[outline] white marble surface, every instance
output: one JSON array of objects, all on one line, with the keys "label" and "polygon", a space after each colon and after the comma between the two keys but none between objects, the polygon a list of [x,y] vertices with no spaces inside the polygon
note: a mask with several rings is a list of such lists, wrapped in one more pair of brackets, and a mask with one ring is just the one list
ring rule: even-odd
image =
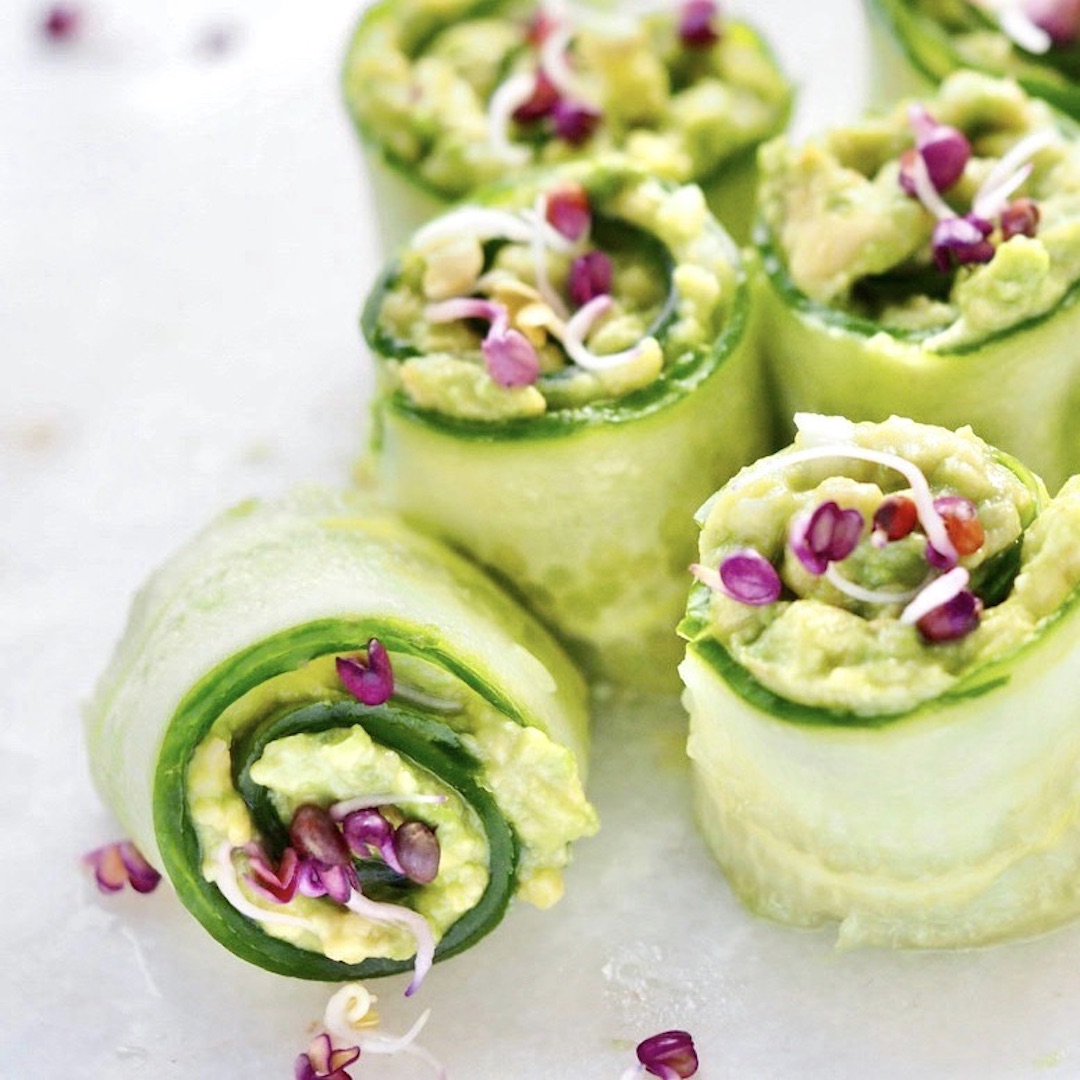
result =
[{"label": "white marble surface", "polygon": [[[355,324],[360,301],[379,264],[371,206],[356,145],[337,96],[337,67],[355,6],[347,0],[173,0],[84,0],[92,20],[85,38],[68,49],[46,48],[35,31],[40,5],[9,0],[0,19],[0,522],[0,810],[6,833],[0,990],[0,1074],[10,1078],[287,1077],[320,1012],[327,990],[246,967],[206,937],[165,887],[149,897],[99,897],[77,864],[80,853],[114,836],[114,825],[93,794],[84,763],[78,710],[121,627],[130,596],[146,573],[213,512],[249,494],[273,494],[301,480],[344,482],[363,443],[368,378]],[[520,907],[479,947],[433,971],[419,1001],[404,1001],[401,978],[376,986],[387,1030],[403,1030],[426,1004],[433,1010],[424,1041],[458,1080],[618,1078],[639,1038],[668,1026],[688,1026],[700,1045],[703,1078],[1080,1077],[1080,926],[1023,946],[955,955],[836,954],[827,934],[797,934],[757,921],[738,908],[688,822],[682,715],[675,700],[602,707],[592,793],[605,821],[600,837],[580,845],[565,902],[547,914]],[[855,0],[744,0],[802,86],[800,129],[856,113],[867,81],[862,15]],[[417,1060],[368,1058],[353,1074],[373,1080],[427,1076]],[[215,58],[199,48],[209,30],[234,27],[234,47]]]}]

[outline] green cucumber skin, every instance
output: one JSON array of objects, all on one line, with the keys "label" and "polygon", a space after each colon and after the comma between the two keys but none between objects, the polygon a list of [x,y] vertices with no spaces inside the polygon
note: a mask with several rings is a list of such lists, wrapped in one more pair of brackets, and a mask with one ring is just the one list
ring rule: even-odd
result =
[{"label": "green cucumber skin", "polygon": [[[204,687],[196,687],[181,706],[166,735],[155,791],[155,814],[159,847],[167,874],[183,904],[216,940],[242,959],[268,970],[292,977],[333,982],[397,974],[410,969],[413,962],[371,958],[358,964],[342,963],[267,935],[223,900],[216,886],[202,877],[200,845],[188,813],[186,778],[191,751],[207,732],[220,711],[223,685],[233,701],[240,687],[250,688],[270,675],[294,669],[312,657],[311,642],[337,641],[337,651],[351,648],[343,642],[361,640],[373,630],[322,626],[302,628],[257,646],[210,675]],[[297,730],[311,731],[358,722],[382,745],[392,747],[454,789],[479,814],[489,845],[491,879],[478,904],[448,929],[435,951],[437,961],[461,952],[495,928],[505,913],[513,893],[519,853],[519,843],[489,793],[479,784],[475,765],[452,731],[439,722],[426,721],[419,732],[390,707],[366,709],[348,701],[311,705],[289,711],[282,719]],[[244,675],[257,671],[261,677],[252,682]],[[388,643],[399,645],[384,629]]]},{"label": "green cucumber skin", "polygon": [[883,420],[893,414],[954,429],[969,424],[984,440],[1018,457],[1044,480],[1053,493],[1080,465],[1080,354],[1074,346],[1080,335],[1080,295],[1075,287],[1047,317],[996,336],[972,352],[935,353],[913,340],[903,340],[815,306],[795,290],[759,231],[767,272],[759,280],[760,304],[769,333],[763,348],[779,424],[790,435],[793,414],[800,411],[842,415],[854,420]]},{"label": "green cucumber skin", "polygon": [[[210,933],[239,955],[269,969],[302,977],[334,980],[401,969],[395,962],[374,960],[353,969],[276,942],[241,916],[202,877],[197,839],[187,814],[186,775],[193,751],[220,712],[247,691],[318,656],[361,649],[375,635],[393,650],[419,654],[454,674],[512,721],[538,728],[573,752],[583,778],[588,748],[587,687],[565,653],[541,627],[467,560],[411,531],[355,494],[305,490],[279,502],[247,503],[220,517],[155,573],[135,601],[126,632],[86,711],[86,736],[94,782],[135,844],[166,876]],[[500,884],[487,900],[484,932],[497,922],[517,863],[516,840],[506,833],[494,843],[493,881]],[[448,942],[448,952],[464,947],[482,931],[468,924]],[[459,762],[458,788],[476,785]]]},{"label": "green cucumber skin", "polygon": [[[374,137],[361,112],[354,106],[349,93],[349,57],[372,26],[394,15],[394,0],[381,0],[364,13],[353,32],[342,68],[343,97],[360,142],[365,163],[379,206],[378,227],[383,252],[396,252],[420,226],[470,195],[443,191],[424,178],[414,163],[402,160]],[[711,211],[737,242],[743,244],[749,239],[757,181],[756,154],[757,146],[753,146],[736,155],[710,176],[690,178],[702,187]],[[479,0],[468,8],[470,17],[495,13],[509,5],[508,0]],[[751,30],[759,50],[775,62],[774,53],[759,33]],[[792,107],[791,103],[773,134],[777,134],[789,123]]]},{"label": "green cucumber skin", "polygon": [[910,948],[969,947],[1040,934],[1080,914],[1080,797],[1074,781],[1080,755],[1080,609],[1075,596],[1031,644],[972,678],[972,685],[887,722],[840,723],[822,710],[782,709],[730,682],[708,649],[691,642],[682,668],[690,714],[689,744],[697,815],[706,839],[741,900],[754,912],[788,925],[817,926],[839,922],[840,944]]},{"label": "green cucumber skin", "polygon": [[[877,93],[880,100],[895,100],[896,91],[917,93],[942,80],[950,72],[971,66],[954,50],[948,33],[932,20],[913,12],[904,0],[866,0],[870,13],[875,54],[895,60],[897,51],[915,78],[910,82],[894,76],[895,64],[884,63],[889,78],[884,81],[886,89]],[[1015,68],[1003,73],[994,70],[989,74],[1009,74],[1030,94],[1043,99],[1070,116],[1080,120],[1080,87],[1059,72],[1039,63],[1038,58],[1019,58]],[[884,48],[890,41],[895,49]],[[886,95],[889,90],[894,92],[891,99]]]},{"label": "green cucumber skin", "polygon": [[696,540],[693,512],[718,485],[772,447],[772,431],[759,420],[766,408],[757,347],[757,329],[744,282],[729,324],[710,358],[697,364],[682,382],[648,387],[633,408],[633,396],[562,418],[554,413],[535,423],[458,427],[412,409],[397,395],[385,396],[376,404],[379,434],[373,463],[388,503],[412,523],[472,555],[520,594],[531,609],[559,634],[593,677],[654,689],[676,689],[675,670],[681,650],[675,631],[683,607]]}]

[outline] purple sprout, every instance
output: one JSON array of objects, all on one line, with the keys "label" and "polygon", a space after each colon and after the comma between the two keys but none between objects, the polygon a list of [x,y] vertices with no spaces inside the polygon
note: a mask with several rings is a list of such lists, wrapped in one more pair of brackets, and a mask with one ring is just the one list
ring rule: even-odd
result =
[{"label": "purple sprout", "polygon": [[[971,146],[966,136],[955,127],[937,122],[926,109],[919,105],[912,105],[909,110],[909,122],[915,134],[916,146],[914,153],[921,155],[934,188],[939,192],[945,192],[955,185],[962,175],[971,156]],[[900,184],[909,195],[916,195],[916,186],[912,175],[913,159],[911,150],[901,157]]]},{"label": "purple sprout", "polygon": [[686,0],[681,9],[679,20],[679,38],[686,47],[694,49],[702,49],[711,47],[720,39],[719,24],[719,5],[713,0]]},{"label": "purple sprout", "polygon": [[1000,216],[1000,225],[1003,240],[1007,240],[1015,236],[1020,235],[1031,237],[1035,237],[1040,217],[1040,211],[1034,201],[1026,197],[1022,197],[1015,200],[1004,209]]},{"label": "purple sprout", "polygon": [[932,643],[953,641],[965,636],[978,626],[983,608],[982,601],[969,590],[965,589],[958,592],[950,599],[927,613],[917,620],[916,627],[925,640]]},{"label": "purple sprout", "polygon": [[932,236],[933,258],[940,271],[946,272],[955,266],[986,263],[994,257],[995,247],[988,238],[994,229],[991,223],[972,214],[961,217],[942,218],[935,224]]},{"label": "purple sprout", "polygon": [[153,868],[130,841],[125,840],[101,846],[83,856],[82,862],[93,870],[96,883],[102,893],[114,893],[119,891],[128,883],[136,892],[145,894],[154,891],[161,879],[160,873]]},{"label": "purple sprout", "polygon": [[586,236],[591,228],[592,216],[588,193],[581,184],[570,182],[559,186],[547,196],[545,216],[549,224],[569,241],[576,242]]},{"label": "purple sprout", "polygon": [[725,593],[733,599],[752,606],[762,606],[775,602],[779,597],[783,586],[776,570],[766,558],[754,549],[747,548],[730,553],[720,564],[719,577]]},{"label": "purple sprout", "polygon": [[394,687],[392,668],[388,653],[378,638],[372,638],[368,641],[366,662],[355,656],[339,656],[336,660],[336,668],[339,679],[346,690],[366,706],[380,706],[392,696]]},{"label": "purple sprout", "polygon": [[818,506],[811,512],[800,516],[793,521],[789,534],[789,544],[792,551],[807,570],[816,575],[824,574],[830,562],[842,561],[852,553],[860,540],[864,523],[861,513],[854,509],[841,509],[837,503],[830,500]]},{"label": "purple sprout", "polygon": [[1067,46],[1075,43],[1080,33],[1080,0],[1025,0],[1023,10],[1028,19],[1048,35],[1055,46]]},{"label": "purple sprout", "polygon": [[345,1068],[359,1059],[361,1051],[359,1046],[340,1047],[335,1049],[328,1034],[322,1033],[313,1040],[306,1053],[302,1053],[296,1060],[294,1070],[294,1080],[353,1080]]},{"label": "purple sprout", "polygon": [[699,1065],[697,1054],[690,1033],[680,1030],[672,1030],[660,1033],[643,1040],[637,1047],[636,1053],[639,1061],[647,1072],[664,1080],[685,1080],[697,1072]]},{"label": "purple sprout", "polygon": [[81,32],[84,24],[84,13],[80,6],[68,3],[57,3],[46,9],[41,22],[41,32],[49,41],[57,43],[69,43],[77,38]]},{"label": "purple sprout", "polygon": [[594,250],[579,256],[573,260],[569,271],[568,288],[570,299],[576,307],[582,307],[598,296],[610,294],[612,286],[613,271],[610,257],[602,251]]},{"label": "purple sprout", "polygon": [[602,113],[585,103],[574,102],[561,98],[554,105],[550,113],[555,135],[574,147],[584,144],[592,136],[602,119]]}]

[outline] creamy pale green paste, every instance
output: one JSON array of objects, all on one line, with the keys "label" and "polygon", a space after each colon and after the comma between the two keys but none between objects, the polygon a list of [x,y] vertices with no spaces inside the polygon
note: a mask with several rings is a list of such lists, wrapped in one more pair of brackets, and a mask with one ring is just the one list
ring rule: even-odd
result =
[{"label": "creamy pale green paste", "polygon": [[936,121],[962,130],[972,144],[973,155],[960,181],[943,196],[960,215],[970,210],[975,193],[996,162],[1027,135],[1050,127],[1060,133],[1056,141],[1033,156],[1031,174],[1014,195],[1033,198],[1041,215],[1035,237],[1017,236],[1002,242],[995,232],[996,254],[989,262],[942,274],[930,262],[934,216],[902,189],[898,181],[900,155],[915,144],[905,101],[886,114],[828,132],[797,146],[782,138],[769,143],[761,153],[760,213],[792,284],[811,300],[879,323],[884,329],[917,334],[931,350],[968,346],[1051,311],[1080,282],[1080,145],[1073,126],[1040,100],[1028,97],[1015,83],[965,71],[948,78],[925,106]]},{"label": "creamy pale green paste", "polygon": [[[709,633],[761,684],[790,701],[870,715],[902,712],[941,694],[977,669],[1020,648],[1060,607],[1080,581],[1080,482],[1072,482],[1044,509],[1045,490],[1020,468],[1016,472],[966,428],[956,433],[894,417],[881,424],[837,422],[843,438],[858,446],[898,454],[922,470],[934,495],[960,494],[974,502],[986,535],[982,548],[961,560],[975,578],[981,565],[1001,555],[1022,537],[1021,567],[1005,600],[986,609],[977,628],[956,642],[927,643],[913,626],[899,623],[900,604],[878,605],[852,599],[821,576],[811,575],[786,546],[791,519],[829,500],[861,511],[867,524],[885,495],[910,492],[905,478],[891,469],[842,457],[785,467],[786,450],[745,469],[702,509],[701,563],[714,567],[735,550],[752,546],[779,568],[786,598],[760,608],[743,604],[716,590],[708,599]],[[922,540],[907,547],[902,541],[879,550],[869,541],[869,523],[854,555],[839,565],[846,577],[869,588],[916,583],[926,571]],[[810,445],[801,434],[793,449]]]},{"label": "creamy pale green paste", "polygon": [[[567,4],[572,19],[577,9],[601,11],[600,20],[583,18],[572,42],[574,70],[589,100],[604,116],[594,135],[581,146],[537,136],[535,128],[515,124],[510,135],[532,164],[549,164],[617,149],[650,172],[674,181],[703,179],[784,126],[792,92],[772,58],[749,27],[726,19],[718,43],[706,49],[686,49],[678,40],[675,4],[669,13],[613,20],[614,29],[603,21],[604,4]],[[509,162],[489,138],[488,103],[505,79],[537,68],[537,53],[526,42],[528,22],[537,8],[523,3],[478,3],[474,0],[399,0],[381,5],[360,25],[345,63],[345,92],[358,125],[388,154],[446,197],[455,197],[521,169],[522,159]],[[609,5],[606,12],[619,15],[618,5]]]},{"label": "creamy pale green paste", "polygon": [[[428,920],[436,939],[479,900],[489,880],[487,842],[474,811],[451,789],[392,750],[373,743],[361,727],[351,727],[310,734],[294,734],[270,743],[251,771],[252,779],[269,790],[275,808],[286,823],[301,803],[329,804],[363,794],[433,794],[447,797],[443,803],[403,803],[401,813],[432,825],[441,844],[440,871],[433,883],[410,890],[408,903]],[[570,751],[552,742],[543,732],[509,721],[457,680],[414,657],[392,655],[396,680],[462,706],[459,711],[439,715],[482,763],[484,781],[522,842],[516,895],[543,908],[560,898],[569,842],[596,830],[595,814],[585,800]],[[345,698],[336,675],[333,656],[326,656],[272,679],[245,694],[223,712],[191,758],[187,787],[190,814],[203,854],[203,873],[210,881],[216,878],[215,854],[224,842],[236,848],[258,838],[250,813],[233,786],[229,748],[237,734],[284,705]],[[405,960],[415,952],[415,939],[403,928],[368,920],[328,900],[298,896],[287,905],[275,905],[246,889],[247,900],[270,911],[300,915],[307,925],[302,929],[268,922],[262,927],[269,934],[346,963],[358,963],[371,956]]]}]

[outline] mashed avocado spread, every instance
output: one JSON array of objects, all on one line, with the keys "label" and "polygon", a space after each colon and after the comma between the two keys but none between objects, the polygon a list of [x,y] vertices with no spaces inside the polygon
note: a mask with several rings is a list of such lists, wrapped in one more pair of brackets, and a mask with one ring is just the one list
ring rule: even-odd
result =
[{"label": "mashed avocado spread", "polygon": [[[456,920],[478,903],[490,876],[488,844],[474,809],[450,786],[394,749],[378,745],[360,724],[313,732],[295,732],[270,741],[250,769],[250,779],[265,791],[280,820],[287,824],[302,805],[327,806],[368,795],[389,801],[391,822],[421,820],[437,836],[442,855],[434,881],[397,890],[394,901],[421,915],[437,941]],[[456,732],[482,767],[485,784],[495,796],[521,845],[516,894],[543,908],[559,899],[570,840],[596,831],[595,814],[585,801],[571,752],[535,729],[507,720],[470,688],[414,656],[393,655],[395,678]],[[347,699],[335,670],[335,656],[323,656],[253,688],[223,711],[193,755],[188,770],[188,805],[203,856],[203,873],[208,880],[221,882],[220,849],[248,851],[266,838],[258,836],[251,813],[236,787],[232,752],[243,731],[270,714],[299,705]],[[404,960],[417,951],[417,943],[405,924],[371,919],[324,898],[297,894],[286,903],[271,902],[245,884],[242,890],[250,910],[266,912],[265,933],[352,965],[373,956]]]},{"label": "mashed avocado spread", "polygon": [[617,149],[641,166],[671,181],[703,180],[783,127],[790,105],[790,89],[767,50],[748,27],[715,14],[696,26],[680,25],[680,4],[496,3],[473,0],[406,0],[378,5],[360,22],[345,65],[345,93],[358,126],[392,160],[443,197],[457,197],[530,164],[549,164]]},{"label": "mashed avocado spread", "polygon": [[381,358],[382,391],[403,394],[415,407],[462,419],[491,421],[538,416],[548,411],[578,408],[595,401],[620,398],[655,382],[677,359],[711,346],[731,312],[741,274],[734,245],[708,212],[701,189],[693,185],[670,187],[616,161],[566,166],[490,192],[475,204],[457,209],[419,230],[373,295],[365,315],[365,332]]},{"label": "mashed avocado spread", "polygon": [[1080,278],[1080,147],[1073,124],[1011,82],[963,71],[945,80],[936,96],[922,103],[904,102],[885,115],[827,133],[798,147],[780,138],[762,148],[760,210],[771,269],[813,305],[938,351],[964,350],[1044,316],[1072,295]]},{"label": "mashed avocado spread", "polygon": [[[1018,652],[1069,600],[1080,578],[1080,487],[1072,482],[1050,503],[1040,482],[1012,459],[991,449],[967,429],[954,432],[897,418],[878,424],[803,416],[794,446],[744,470],[701,509],[701,580],[711,587],[696,589],[682,632],[696,642],[711,639],[761,686],[789,702],[866,717],[896,715],[976,681],[993,663]],[[911,514],[905,523],[898,522],[898,508]]]}]

